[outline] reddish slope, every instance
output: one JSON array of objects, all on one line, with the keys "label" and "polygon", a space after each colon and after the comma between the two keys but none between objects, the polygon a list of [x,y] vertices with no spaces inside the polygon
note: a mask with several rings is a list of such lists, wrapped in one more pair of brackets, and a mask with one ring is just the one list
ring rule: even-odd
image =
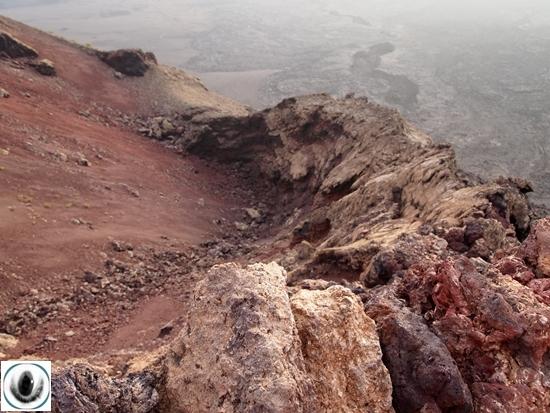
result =
[{"label": "reddish slope", "polygon": [[[125,114],[148,111],[147,102],[155,97],[138,95],[141,79],[116,80],[111,69],[96,58],[65,42],[14,22],[0,19],[0,27],[38,50],[41,58],[51,59],[56,65],[58,77],[44,77],[19,61],[0,59],[0,86],[11,93],[11,98],[0,98],[0,281],[0,313],[9,310],[37,293],[58,296],[81,285],[84,270],[102,271],[110,239],[122,240],[137,245],[180,248],[210,239],[221,231],[213,221],[221,217],[230,218],[239,203],[234,197],[224,196],[220,189],[231,183],[223,174],[196,160],[182,157],[154,142],[150,141],[115,124],[114,120]],[[87,333],[84,341],[78,329],[85,333],[96,323],[102,322],[92,308],[82,308],[70,316],[83,321],[70,325],[56,318],[34,331],[23,331],[21,350],[39,343],[45,334],[55,335],[52,329],[76,329],[80,337],[77,348],[71,351],[63,349],[72,347],[61,339],[50,351],[61,358],[95,349],[93,334]],[[156,315],[135,322],[161,323],[167,321]],[[102,341],[108,340],[114,325],[100,331]],[[166,308],[172,301],[158,300],[155,308]]]}]

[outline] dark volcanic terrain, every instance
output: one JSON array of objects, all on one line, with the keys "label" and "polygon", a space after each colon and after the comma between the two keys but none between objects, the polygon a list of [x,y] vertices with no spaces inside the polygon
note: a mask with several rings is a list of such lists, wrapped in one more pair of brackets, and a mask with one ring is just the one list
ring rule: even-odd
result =
[{"label": "dark volcanic terrain", "polygon": [[[527,199],[533,185],[520,177],[485,181],[460,169],[451,146],[436,143],[395,110],[354,95],[340,98],[323,93],[287,99],[258,113],[208,91],[194,76],[158,64],[154,55],[138,50],[100,51],[65,41],[5,18],[0,18],[0,226],[0,359],[25,358],[54,360],[53,405],[55,412],[264,412],[485,413],[550,412],[550,219]],[[382,61],[395,47],[385,42],[354,54],[353,70],[393,84],[389,96],[405,90],[412,105],[419,93],[406,78],[384,71]],[[343,15],[367,27],[368,22]]]},{"label": "dark volcanic terrain", "polygon": [[[351,92],[398,109],[412,122],[439,142],[452,142],[461,167],[488,179],[516,174],[530,180],[536,189],[531,199],[550,205],[549,151],[550,53],[550,4],[544,0],[530,0],[526,4],[512,0],[492,1],[456,0],[305,0],[298,2],[290,0],[179,0],[122,0],[116,3],[104,0],[0,0],[0,12],[58,34],[103,48],[142,47],[154,51],[161,61],[197,73],[209,88],[259,109],[271,106],[288,97],[322,92],[343,96]],[[390,46],[380,54],[375,50]]]}]

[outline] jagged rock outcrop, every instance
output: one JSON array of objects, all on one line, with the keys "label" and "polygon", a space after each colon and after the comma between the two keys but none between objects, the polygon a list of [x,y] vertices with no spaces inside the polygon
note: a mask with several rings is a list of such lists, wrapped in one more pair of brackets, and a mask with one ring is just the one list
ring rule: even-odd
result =
[{"label": "jagged rock outcrop", "polygon": [[149,373],[131,375],[122,379],[111,379],[106,372],[99,369],[83,363],[77,364],[60,368],[54,370],[52,378],[52,407],[54,412],[63,413],[88,413],[111,412],[138,413],[146,413],[154,411],[159,402],[159,396],[155,388],[155,377]]},{"label": "jagged rock outcrop", "polygon": [[[155,74],[163,73],[164,90],[186,81],[210,108],[183,106],[179,114],[166,115],[163,111],[169,104],[158,106],[147,120],[124,115],[123,126],[137,125],[142,133],[185,153],[228,164],[247,180],[243,184],[261,198],[241,211],[242,219],[220,229],[231,227],[243,248],[240,264],[223,264],[206,271],[212,260],[188,257],[158,272],[150,272],[144,260],[142,271],[126,270],[125,264],[108,258],[106,275],[84,273],[86,284],[62,303],[56,296],[33,297],[25,309],[4,316],[4,330],[14,334],[39,322],[37,314],[46,312],[50,321],[67,302],[85,306],[91,303],[109,303],[109,289],[125,291],[113,297],[143,297],[164,286],[163,274],[183,266],[198,283],[182,317],[161,330],[162,340],[174,333],[173,342],[128,362],[126,354],[97,356],[117,364],[104,369],[83,363],[63,365],[54,374],[54,410],[60,412],[369,412],[429,413],[444,412],[550,412],[550,225],[548,219],[535,222],[526,194],[532,189],[527,181],[502,178],[486,183],[459,170],[451,147],[435,144],[394,111],[359,98],[337,99],[323,94],[285,100],[272,109],[249,114],[245,109],[217,110],[220,100],[204,100],[205,89],[196,79],[156,66],[154,56],[135,49],[101,53],[86,48],[87,56],[114,86],[132,85],[137,93],[139,81],[114,82],[113,72],[97,61],[96,54],[119,75],[143,76],[154,96],[160,95]],[[0,38],[2,57],[26,56],[14,66],[32,65],[46,74],[56,73],[53,64],[32,60],[37,56],[10,35]],[[225,240],[205,242],[209,256],[227,260]],[[13,347],[13,337],[0,337],[0,353]],[[135,254],[122,244],[114,243],[115,252]],[[267,260],[280,262],[288,271],[275,264],[242,264]],[[79,166],[91,165],[82,153],[75,160]],[[5,84],[16,96],[21,93],[14,82]]]},{"label": "jagged rock outcrop", "polygon": [[151,65],[156,65],[157,62],[155,56],[149,52],[144,52],[139,49],[120,49],[120,50],[104,52],[99,50],[97,53],[99,58],[118,72],[128,76],[144,76],[149,69]]},{"label": "jagged rock outcrop", "polygon": [[392,387],[389,375],[382,362],[382,354],[374,322],[364,313],[360,300],[349,290],[339,286],[317,291],[296,291],[290,298],[287,292],[285,271],[276,264],[256,264],[243,268],[235,263],[212,267],[205,279],[198,284],[185,327],[168,347],[161,350],[147,361],[138,363],[142,367],[122,378],[112,379],[105,371],[81,363],[57,369],[54,382],[54,412],[71,412],[121,411],[128,412],[317,412],[359,412],[392,413]]},{"label": "jagged rock outcrop", "polygon": [[[492,263],[479,258],[468,258],[455,252],[451,247],[445,252],[445,240],[434,247],[433,235],[404,239],[393,246],[390,252],[375,259],[384,274],[393,274],[390,284],[366,291],[364,299],[367,313],[376,321],[384,354],[384,360],[391,374],[394,388],[394,404],[398,411],[464,411],[487,412],[550,411],[547,359],[550,346],[548,325],[550,318],[550,308],[540,285],[529,274],[537,267],[538,260],[531,261],[520,258],[525,250],[535,251],[532,236],[521,247],[511,246],[509,250],[514,256],[500,250]],[[546,226],[543,222],[535,225],[540,230]],[[423,251],[415,258],[410,254],[415,251]],[[431,249],[432,255],[424,254]]]},{"label": "jagged rock outcrop", "polygon": [[191,309],[188,326],[173,343],[166,359],[167,371],[164,398],[169,401],[168,411],[222,411],[309,412],[392,412],[391,399],[391,384],[388,373],[381,361],[381,352],[374,324],[365,314],[359,301],[350,291],[341,287],[335,287],[322,291],[299,291],[289,299],[285,286],[286,280],[284,270],[275,264],[257,265],[241,268],[233,264],[213,268],[195,292],[195,306]]},{"label": "jagged rock outcrop", "polygon": [[434,267],[428,266],[409,273],[406,277],[406,286],[403,291],[410,301],[412,307],[416,308],[430,324],[432,329],[443,341],[458,364],[464,378],[471,388],[476,405],[476,411],[493,411],[494,406],[500,406],[498,410],[504,412],[527,411],[549,411],[548,374],[545,358],[550,346],[550,336],[548,328],[550,317],[550,308],[538,300],[534,291],[518,282],[508,275],[503,275],[490,264],[476,265],[465,257],[443,261]]},{"label": "jagged rock outcrop", "polygon": [[11,58],[22,58],[26,57],[30,58],[34,58],[38,57],[38,52],[33,48],[17,39],[10,34],[6,32],[0,31],[0,57]]},{"label": "jagged rock outcrop", "polygon": [[[360,98],[317,95],[289,99],[258,113],[209,92],[198,79],[178,70],[156,65],[154,56],[137,49],[102,52],[74,45],[0,17],[0,70],[2,77],[0,97],[16,97],[1,103],[5,107],[1,175],[14,191],[4,200],[10,215],[23,219],[18,241],[4,243],[14,257],[2,267],[6,280],[2,300],[13,304],[30,282],[38,285],[15,306],[6,306],[0,325],[0,358],[59,354],[81,344],[75,355],[101,350],[87,361],[57,363],[52,380],[55,412],[247,412],[550,413],[550,221],[540,208],[535,214],[526,196],[533,188],[523,179],[501,178],[487,183],[460,170],[449,145],[436,145],[395,111]],[[102,254],[99,238],[122,227],[105,216],[116,216],[159,209],[169,197],[171,206],[159,215],[207,213],[196,217],[201,230],[191,238],[209,237],[198,246],[187,245],[174,227],[164,236],[151,228],[142,235],[129,220],[124,226],[130,242],[112,241]],[[82,237],[81,276],[69,277],[75,262],[49,268],[51,287],[33,266],[50,252],[40,236],[31,244],[22,240],[53,225],[63,234],[74,224],[100,230]],[[69,218],[50,203],[54,189],[35,172],[45,168],[57,177],[54,187],[77,181],[71,199],[94,200],[94,206],[68,204],[87,216]],[[165,151],[152,153],[150,168],[132,169],[159,147],[132,137],[131,127],[186,156],[184,163]],[[38,58],[34,45],[59,65],[59,79],[39,78],[31,68],[45,75],[55,75],[55,64]],[[201,183],[180,193],[173,193],[179,177],[191,181],[196,174]],[[61,235],[57,240],[71,262],[72,248]],[[33,249],[32,261],[11,244]],[[24,194],[26,176],[38,181]],[[116,191],[113,175],[126,181]],[[36,116],[50,105],[52,116]],[[227,184],[216,176],[227,172]]]},{"label": "jagged rock outcrop", "polygon": [[366,316],[358,299],[350,290],[340,286],[336,286],[323,290],[313,291],[302,289],[291,297],[291,305],[299,334],[307,373],[312,382],[318,405],[315,411],[332,412],[358,412],[381,413],[393,412],[392,401],[392,384],[386,368],[383,364],[378,336],[374,322]]},{"label": "jagged rock outcrop", "polygon": [[537,278],[550,278],[550,217],[537,222],[522,247],[519,256],[529,265],[534,269]]}]

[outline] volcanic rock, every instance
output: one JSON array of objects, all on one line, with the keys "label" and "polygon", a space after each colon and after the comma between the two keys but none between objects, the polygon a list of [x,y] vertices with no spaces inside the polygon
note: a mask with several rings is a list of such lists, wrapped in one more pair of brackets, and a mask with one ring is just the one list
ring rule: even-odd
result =
[{"label": "volcanic rock", "polygon": [[22,57],[34,58],[38,57],[38,52],[30,46],[22,42],[14,37],[10,34],[6,32],[0,31],[0,57],[13,58],[24,58]]},{"label": "volcanic rock", "polygon": [[[89,357],[97,367],[81,362],[56,365],[54,381],[54,410],[72,412],[372,412],[435,413],[550,412],[550,277],[549,266],[550,224],[542,209],[534,209],[526,196],[532,185],[521,179],[501,178],[487,183],[459,169],[451,146],[437,145],[395,111],[360,98],[317,95],[289,99],[256,114],[207,92],[197,79],[156,64],[154,57],[139,50],[104,52],[78,47],[1,17],[2,28],[41,46],[57,62],[73,65],[60,81],[41,79],[37,88],[29,66],[38,54],[9,35],[0,35],[1,57],[23,56],[22,61],[0,60],[1,84],[18,97],[3,112],[3,178],[8,183],[4,206],[18,215],[5,248],[10,259],[1,265],[4,279],[0,331],[20,338],[16,348],[12,336],[5,336],[0,354],[20,353],[53,357],[68,352]],[[92,198],[94,206],[85,213],[102,228],[91,239],[87,231],[71,231],[70,224],[94,226],[58,204],[81,208]],[[110,259],[104,250],[107,234],[126,236],[134,245],[113,241]],[[164,300],[174,298],[183,308],[179,314],[164,314]],[[132,128],[176,151],[182,158],[133,134]],[[37,233],[52,226],[51,246]],[[98,167],[83,169],[74,165],[91,166],[84,153],[99,160]],[[120,72],[143,78],[116,82]],[[261,260],[280,262],[287,270],[275,264],[248,264]],[[65,260],[50,260],[52,251],[66,255]],[[147,219],[175,228],[152,228]],[[136,332],[136,342],[116,335]],[[18,193],[31,179],[30,194]],[[106,268],[97,268],[98,252]],[[23,206],[14,211],[12,205],[17,199]],[[68,245],[63,233],[73,234]],[[210,239],[196,246],[192,240]]]},{"label": "volcanic rock", "polygon": [[[472,391],[477,411],[492,411],[490,406],[500,406],[499,411],[505,412],[528,411],[548,411],[550,402],[544,365],[547,352],[550,348],[550,333],[548,327],[550,316],[550,307],[542,302],[531,288],[523,285],[489,265],[483,273],[466,257],[443,261],[435,266],[420,266],[405,275],[405,284],[402,291],[411,305],[429,322],[431,330],[441,339],[458,365],[464,379]],[[522,394],[518,400],[512,396]]]},{"label": "volcanic rock", "polygon": [[461,375],[459,368],[445,345],[429,328],[421,317],[415,314],[391,293],[378,291],[365,305],[367,312],[376,322],[384,355],[384,362],[389,370],[394,388],[394,405],[399,412],[473,412],[473,406],[471,393]]},{"label": "volcanic rock", "polygon": [[546,218],[535,223],[531,232],[525,242],[521,250],[521,255],[525,262],[533,268],[538,276],[542,278],[550,278],[550,218]]},{"label": "volcanic rock", "polygon": [[[128,375],[114,379],[105,370],[80,363],[57,370],[52,388],[56,393],[53,411],[64,412],[74,411],[175,412],[183,411],[270,412],[359,412],[392,413],[392,387],[389,374],[382,362],[382,354],[374,323],[364,312],[360,300],[349,290],[340,286],[319,290],[298,290],[290,298],[286,290],[284,269],[275,264],[256,264],[243,268],[235,264],[225,264],[212,268],[194,291],[194,301],[183,329],[169,346],[135,361]],[[163,336],[168,335],[174,326],[169,323]]]},{"label": "volcanic rock", "polygon": [[0,333],[0,352],[5,352],[17,346],[18,342],[17,338],[7,334],[4,334]]},{"label": "volcanic rock", "polygon": [[45,76],[54,76],[56,75],[56,71],[55,66],[53,62],[47,59],[43,59],[36,62],[31,63],[31,66],[33,66],[37,72]]},{"label": "volcanic rock", "polygon": [[53,411],[59,413],[86,413],[109,412],[145,413],[152,412],[159,402],[159,396],[155,388],[154,375],[147,373],[136,375],[131,375],[123,379],[112,379],[105,372],[86,364],[79,363],[74,365],[55,369],[52,378],[52,393],[55,395],[52,400]]},{"label": "volcanic rock", "polygon": [[301,346],[285,286],[285,271],[276,265],[256,265],[243,269],[233,263],[212,268],[194,293],[195,300],[189,316],[188,327],[183,330],[172,345],[166,363],[166,399],[170,404],[169,411],[209,411],[213,409],[231,412],[247,412],[314,411],[314,397],[311,380],[306,375],[303,356],[300,351]]},{"label": "volcanic rock", "polygon": [[151,65],[156,64],[156,57],[151,53],[146,53],[139,49],[123,49],[119,50],[106,52],[97,52],[100,59],[118,72],[128,76],[144,76],[149,69]]},{"label": "volcanic rock", "polygon": [[273,108],[242,118],[213,116],[203,113],[193,117],[177,142],[183,149],[207,158],[247,165],[250,177],[256,182],[263,182],[282,203],[308,213],[296,216],[302,223],[297,227],[281,229],[281,235],[291,233],[289,243],[294,244],[304,240],[316,243],[317,251],[311,259],[292,271],[292,280],[326,276],[334,279],[337,272],[347,279],[367,279],[369,272],[373,278],[368,284],[378,283],[378,276],[372,272],[371,260],[381,251],[391,246],[403,235],[429,230],[442,236],[456,248],[473,256],[488,259],[499,249],[518,244],[515,234],[524,234],[530,226],[529,205],[522,186],[511,180],[479,184],[457,168],[454,152],[447,146],[433,144],[430,139],[407,122],[395,111],[357,98],[336,99],[326,95],[315,95],[285,100]]},{"label": "volcanic rock", "polygon": [[359,412],[366,411],[373,413],[392,412],[392,384],[387,370],[382,361],[382,354],[374,322],[366,316],[359,299],[349,290],[339,285],[325,290],[301,290],[291,297],[291,305],[302,345],[302,351],[306,370],[313,383],[319,406],[317,411]]},{"label": "volcanic rock", "polygon": [[258,210],[254,208],[245,208],[244,210],[249,219],[250,219],[253,221],[261,221],[262,217],[262,213]]}]

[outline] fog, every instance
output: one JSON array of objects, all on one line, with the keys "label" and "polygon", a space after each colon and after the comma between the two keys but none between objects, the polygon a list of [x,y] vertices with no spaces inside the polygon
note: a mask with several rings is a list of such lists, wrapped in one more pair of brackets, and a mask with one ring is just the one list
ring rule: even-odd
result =
[{"label": "fog", "polygon": [[267,107],[288,96],[317,92],[341,95],[351,92],[397,108],[410,120],[439,140],[452,142],[456,147],[462,167],[484,176],[519,175],[532,179],[539,193],[536,198],[550,203],[550,144],[547,132],[550,128],[550,2],[541,0],[521,2],[514,0],[392,0],[143,0],[0,0],[0,13],[63,36],[101,48],[139,47],[154,51],[161,62],[180,67],[199,75],[208,87],[257,108]]}]

